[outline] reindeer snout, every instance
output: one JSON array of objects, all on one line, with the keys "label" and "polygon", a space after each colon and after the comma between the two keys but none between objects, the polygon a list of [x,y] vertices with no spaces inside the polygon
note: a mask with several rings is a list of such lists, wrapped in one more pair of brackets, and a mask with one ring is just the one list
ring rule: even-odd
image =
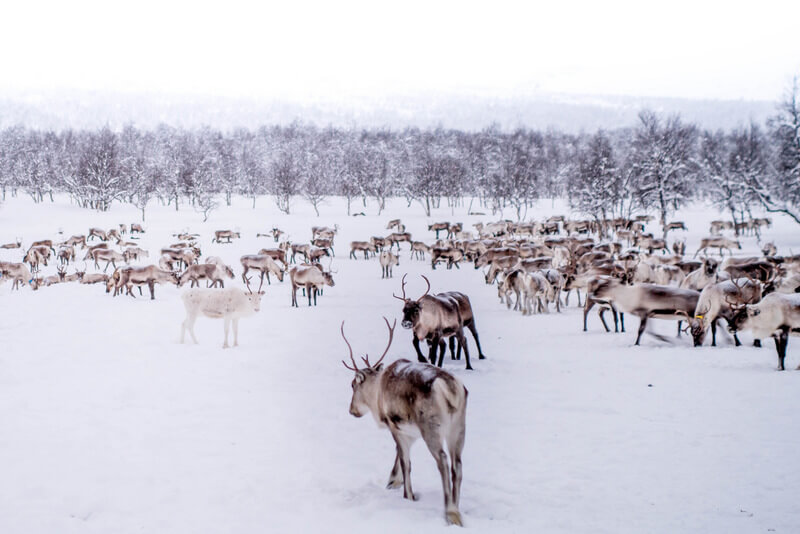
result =
[{"label": "reindeer snout", "polygon": [[407,320],[403,320],[401,323],[401,326],[406,329],[408,329],[412,328],[413,324],[412,322]]},{"label": "reindeer snout", "polygon": [[355,405],[351,404],[350,409],[349,411],[352,416],[359,418],[363,416],[363,415],[358,409]]}]

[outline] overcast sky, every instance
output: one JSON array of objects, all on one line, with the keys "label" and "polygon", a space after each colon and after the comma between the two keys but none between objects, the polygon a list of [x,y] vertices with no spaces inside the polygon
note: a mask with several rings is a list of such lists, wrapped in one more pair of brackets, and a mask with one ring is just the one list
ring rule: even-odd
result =
[{"label": "overcast sky", "polygon": [[198,2],[137,1],[124,8],[108,0],[100,2],[46,2],[18,1],[3,7],[0,25],[0,90],[31,91],[67,88],[113,90],[187,92],[215,95],[347,99],[365,95],[418,94],[456,92],[506,96],[550,92],[731,99],[778,100],[794,75],[800,75],[800,1],[748,1],[737,7],[733,2],[675,1],[514,2],[348,1],[258,3],[260,7],[229,0],[203,6]]}]

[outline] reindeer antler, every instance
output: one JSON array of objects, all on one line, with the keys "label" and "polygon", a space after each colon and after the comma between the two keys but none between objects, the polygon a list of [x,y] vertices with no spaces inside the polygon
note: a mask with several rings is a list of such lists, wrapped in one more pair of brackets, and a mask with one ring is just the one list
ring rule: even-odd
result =
[{"label": "reindeer antler", "polygon": [[355,372],[358,372],[357,364],[353,356],[353,350],[351,345],[347,339],[344,333],[344,321],[342,321],[340,329],[341,334],[349,350],[349,355],[353,365],[351,368],[343,359],[342,362],[346,368]]},{"label": "reindeer antler", "polygon": [[406,274],[404,274],[401,281],[402,285],[401,284],[402,293],[403,297],[399,297],[393,293],[393,297],[403,301],[407,301],[405,290],[406,281],[405,280],[407,276],[407,272]]},{"label": "reindeer antler", "polygon": [[378,361],[373,364],[369,364],[368,355],[361,359],[370,367],[375,367],[379,365],[384,358],[388,352],[393,340],[393,336],[394,330],[396,326],[396,318],[391,326],[389,326],[388,319],[384,316],[383,318],[389,330],[389,339],[386,348],[381,356]]},{"label": "reindeer antler", "polygon": [[425,275],[421,275],[424,280],[426,281],[427,287],[427,288],[425,292],[422,296],[417,299],[417,301],[419,301],[426,296],[427,296],[431,288],[431,285],[429,280]]}]

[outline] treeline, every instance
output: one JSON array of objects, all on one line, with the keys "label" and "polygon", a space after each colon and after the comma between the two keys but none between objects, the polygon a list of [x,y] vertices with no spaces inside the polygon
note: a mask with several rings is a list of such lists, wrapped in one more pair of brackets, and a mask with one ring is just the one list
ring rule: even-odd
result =
[{"label": "treeline", "polygon": [[409,206],[418,202],[427,215],[444,200],[448,206],[463,206],[468,198],[470,208],[523,219],[537,198],[565,196],[574,210],[598,220],[656,209],[663,223],[687,202],[695,198],[709,199],[739,222],[748,217],[753,206],[787,213],[800,223],[800,109],[796,85],[764,125],[753,124],[731,131],[705,131],[674,116],[665,117],[643,110],[636,128],[577,135],[521,129],[507,133],[491,127],[479,132],[438,129],[370,130],[320,128],[306,124],[224,132],[209,128],[185,130],[163,125],[151,131],[129,126],[119,131],[41,131],[18,126],[0,131],[0,186],[3,198],[23,192],[38,202],[52,200],[54,192],[67,192],[74,202],[89,209],[107,210],[114,201],[134,204],[145,218],[147,205],[154,200],[178,208],[187,204],[207,215],[237,194],[252,198],[254,208],[259,197],[268,193],[284,213],[290,213],[294,202],[304,198],[317,210],[328,196],[345,197],[348,214],[365,209],[369,200],[380,214],[388,197],[404,197]]}]

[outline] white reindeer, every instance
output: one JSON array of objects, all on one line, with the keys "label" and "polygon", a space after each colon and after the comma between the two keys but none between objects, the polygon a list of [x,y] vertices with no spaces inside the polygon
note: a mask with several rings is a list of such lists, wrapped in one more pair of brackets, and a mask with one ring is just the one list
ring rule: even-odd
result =
[{"label": "white reindeer", "polygon": [[259,311],[261,299],[264,292],[249,292],[236,288],[217,289],[213,288],[192,288],[181,294],[186,310],[186,317],[182,325],[180,342],[184,344],[185,334],[187,330],[196,345],[198,342],[193,331],[194,323],[200,314],[210,318],[224,318],[224,341],[223,348],[228,348],[228,335],[231,323],[233,324],[234,341],[232,346],[238,346],[238,322],[240,318],[252,315]]}]

